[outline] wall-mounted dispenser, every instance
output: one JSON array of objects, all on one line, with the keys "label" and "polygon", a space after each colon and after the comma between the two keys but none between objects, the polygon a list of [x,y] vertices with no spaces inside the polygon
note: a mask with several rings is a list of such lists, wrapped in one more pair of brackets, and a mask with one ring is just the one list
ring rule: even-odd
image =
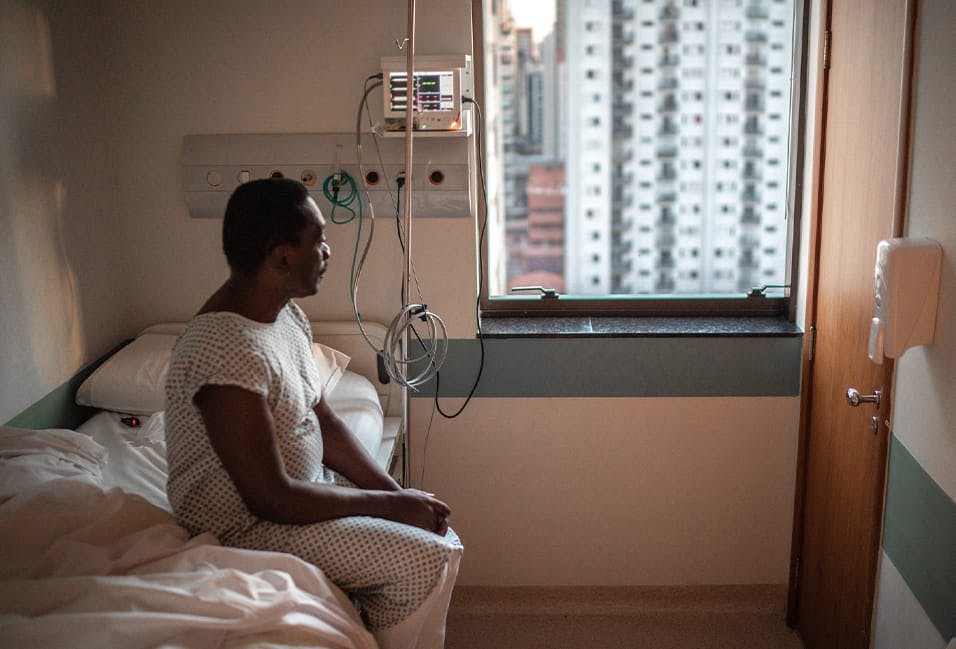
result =
[{"label": "wall-mounted dispenser", "polygon": [[[330,213],[331,205],[322,192],[324,181],[333,174],[344,172],[352,176],[365,202],[363,175],[359,170],[355,134],[284,133],[280,134],[242,134],[186,135],[183,142],[183,183],[185,202],[193,218],[222,218],[228,198],[238,185],[247,181],[276,175],[300,180],[308,186],[311,195],[326,216]],[[415,217],[472,217],[477,194],[474,173],[476,166],[475,137],[462,136],[451,138],[415,138],[415,160],[411,176],[414,190],[412,212]],[[394,218],[398,208],[396,180],[404,171],[404,141],[394,138],[380,138],[376,144],[368,132],[362,136],[364,175],[376,216]]]},{"label": "wall-mounted dispenser", "polygon": [[884,357],[898,358],[910,347],[932,343],[934,339],[942,261],[942,248],[937,241],[926,238],[895,238],[878,243],[875,271],[874,313],[871,325],[868,355],[873,362],[881,364]]}]

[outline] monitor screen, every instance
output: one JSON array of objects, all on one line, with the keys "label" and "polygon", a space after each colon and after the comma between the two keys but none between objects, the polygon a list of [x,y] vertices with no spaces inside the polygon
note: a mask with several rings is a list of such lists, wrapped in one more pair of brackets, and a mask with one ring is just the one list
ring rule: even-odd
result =
[{"label": "monitor screen", "polygon": [[[449,71],[413,72],[414,80],[413,92],[417,102],[416,110],[420,111],[437,112],[456,110],[455,99],[454,71]],[[407,74],[403,72],[389,72],[389,111],[395,113],[405,113],[407,106]]]}]

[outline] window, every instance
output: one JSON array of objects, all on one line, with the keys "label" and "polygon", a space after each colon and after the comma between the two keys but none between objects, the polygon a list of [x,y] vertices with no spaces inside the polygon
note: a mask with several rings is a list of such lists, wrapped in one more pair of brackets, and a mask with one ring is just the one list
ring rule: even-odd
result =
[{"label": "window", "polygon": [[[746,297],[753,287],[790,284],[796,254],[792,249],[793,221],[785,218],[797,212],[795,148],[801,140],[797,106],[801,91],[794,47],[806,41],[796,0],[786,0],[790,15],[774,13],[774,21],[753,18],[753,3],[712,0],[645,0],[641,3],[521,0],[506,3],[484,0],[484,42],[498,51],[517,53],[509,67],[515,81],[500,83],[502,61],[476,53],[475,61],[485,63],[482,104],[497,122],[483,125],[486,172],[503,194],[489,206],[485,245],[483,313],[554,312],[687,314],[784,313],[789,305],[783,291],[769,291],[765,300]],[[540,26],[515,23],[508,7],[529,3],[543,18]],[[556,290],[560,298],[546,303],[537,295],[510,293],[512,287],[537,283]],[[531,30],[532,38],[519,42],[514,27]],[[534,77],[543,81],[535,85],[522,81]]]}]

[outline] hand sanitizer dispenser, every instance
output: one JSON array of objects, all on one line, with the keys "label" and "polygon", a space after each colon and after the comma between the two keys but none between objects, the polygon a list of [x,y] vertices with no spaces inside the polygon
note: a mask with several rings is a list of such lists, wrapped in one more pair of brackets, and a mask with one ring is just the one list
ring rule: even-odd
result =
[{"label": "hand sanitizer dispenser", "polygon": [[931,239],[895,238],[878,243],[875,277],[874,313],[871,325],[868,355],[873,362],[881,365],[883,357],[898,358],[910,347],[932,343],[934,339],[942,260],[942,249],[939,243]]}]

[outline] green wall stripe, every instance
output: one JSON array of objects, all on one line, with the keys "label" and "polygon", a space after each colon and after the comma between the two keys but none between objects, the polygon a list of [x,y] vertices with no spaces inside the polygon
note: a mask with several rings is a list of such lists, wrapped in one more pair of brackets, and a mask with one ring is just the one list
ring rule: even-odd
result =
[{"label": "green wall stripe", "polygon": [[65,428],[74,429],[94,414],[97,410],[75,404],[75,394],[82,382],[90,375],[107,359],[133,340],[131,339],[122,343],[103,356],[81,370],[66,382],[48,394],[6,423],[7,426],[31,429],[56,428]]},{"label": "green wall stripe", "polygon": [[[794,396],[799,395],[802,337],[639,337],[617,338],[528,338],[490,339],[485,341],[485,362],[476,397],[607,397]],[[470,390],[476,376],[480,355],[479,341],[472,339],[453,339],[439,377],[441,397],[465,397]],[[412,395],[416,397],[433,397],[436,390],[433,379]]]},{"label": "green wall stripe", "polygon": [[884,549],[943,638],[956,637],[956,504],[928,474],[897,438],[893,435],[890,452],[883,543]]}]

